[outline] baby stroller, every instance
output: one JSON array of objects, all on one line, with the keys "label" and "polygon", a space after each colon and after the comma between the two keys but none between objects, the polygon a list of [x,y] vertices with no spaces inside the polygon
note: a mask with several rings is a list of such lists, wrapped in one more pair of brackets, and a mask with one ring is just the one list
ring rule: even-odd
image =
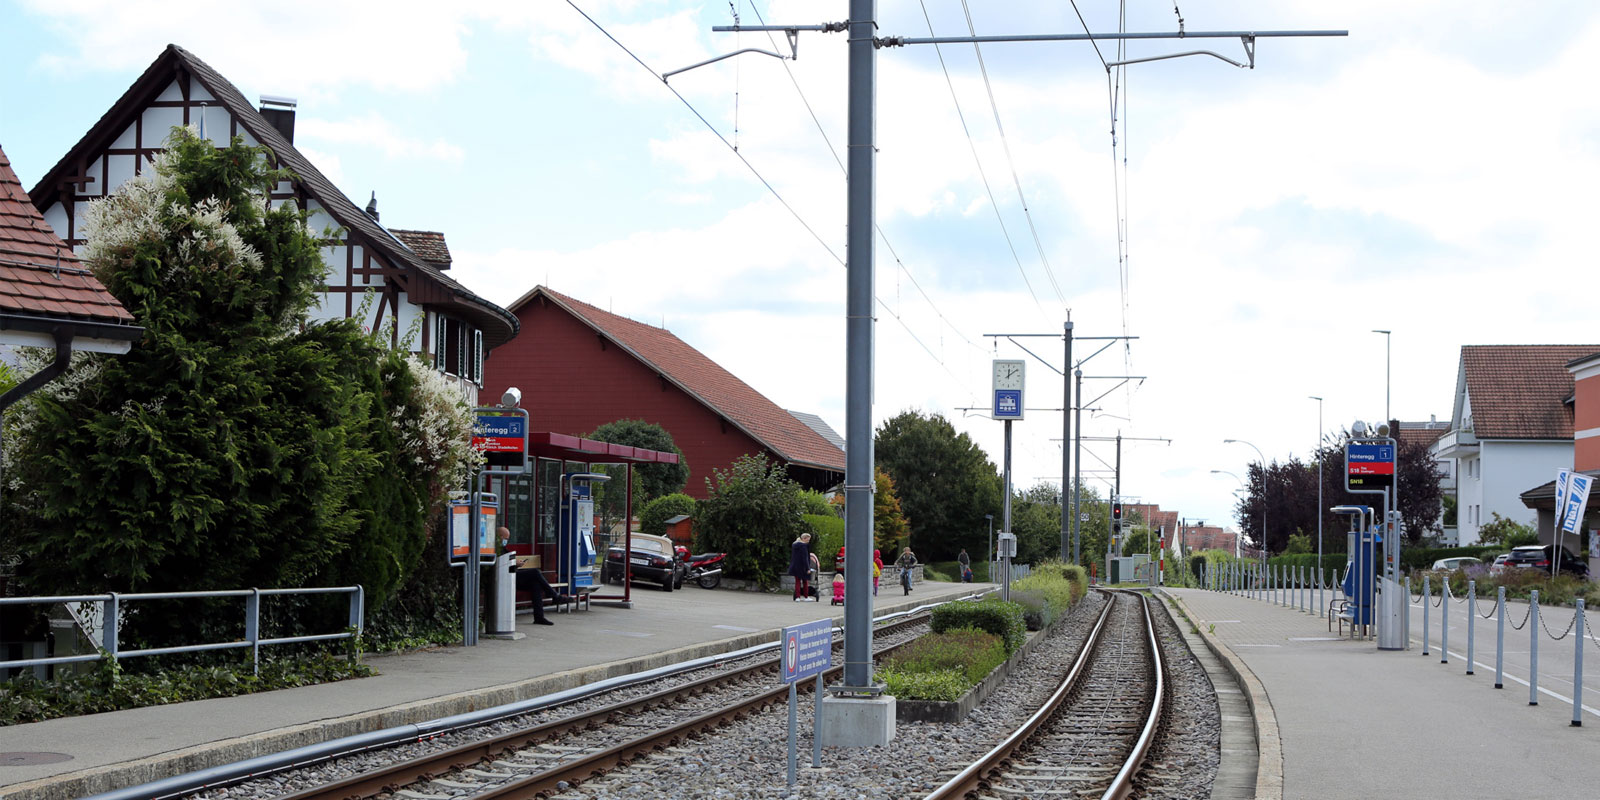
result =
[{"label": "baby stroller", "polygon": [[833,591],[831,605],[844,605],[845,593],[845,583],[841,581],[836,581],[832,583]]}]

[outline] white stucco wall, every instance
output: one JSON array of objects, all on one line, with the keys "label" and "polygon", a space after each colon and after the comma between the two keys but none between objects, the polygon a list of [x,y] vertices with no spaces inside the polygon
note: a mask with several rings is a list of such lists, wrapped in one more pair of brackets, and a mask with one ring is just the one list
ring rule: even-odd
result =
[{"label": "white stucco wall", "polygon": [[[1483,470],[1473,482],[1479,484],[1479,496],[1482,507],[1480,524],[1492,521],[1492,513],[1533,527],[1537,522],[1536,512],[1522,504],[1520,493],[1555,479],[1558,469],[1571,469],[1574,448],[1572,442],[1486,440],[1481,442],[1480,459]],[[1462,539],[1464,543],[1477,542],[1477,527],[1473,526],[1468,539],[1467,525],[1462,525]],[[1466,479],[1462,478],[1462,504],[1467,502]]]}]

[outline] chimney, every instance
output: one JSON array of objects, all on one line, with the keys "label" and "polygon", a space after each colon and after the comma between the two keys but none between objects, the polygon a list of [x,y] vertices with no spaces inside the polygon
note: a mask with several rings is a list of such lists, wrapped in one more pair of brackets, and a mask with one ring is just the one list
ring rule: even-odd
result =
[{"label": "chimney", "polygon": [[287,97],[268,95],[261,95],[259,113],[279,131],[291,145],[294,140],[294,126],[297,103],[296,99]]},{"label": "chimney", "polygon": [[379,212],[377,206],[375,194],[373,190],[371,198],[365,209],[365,213],[375,222],[379,222]]}]

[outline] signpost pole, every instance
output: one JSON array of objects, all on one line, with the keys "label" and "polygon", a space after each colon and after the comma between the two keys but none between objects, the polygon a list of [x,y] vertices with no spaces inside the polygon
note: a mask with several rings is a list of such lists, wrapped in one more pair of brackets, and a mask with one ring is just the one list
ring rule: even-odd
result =
[{"label": "signpost pole", "polygon": [[797,696],[796,683],[792,681],[789,685],[788,700],[788,739],[787,784],[790,788],[796,783],[797,775]]},{"label": "signpost pole", "polygon": [[824,675],[820,672],[816,675],[814,693],[814,720],[812,762],[812,768],[817,769],[821,768],[822,711],[821,705],[824,689]]}]

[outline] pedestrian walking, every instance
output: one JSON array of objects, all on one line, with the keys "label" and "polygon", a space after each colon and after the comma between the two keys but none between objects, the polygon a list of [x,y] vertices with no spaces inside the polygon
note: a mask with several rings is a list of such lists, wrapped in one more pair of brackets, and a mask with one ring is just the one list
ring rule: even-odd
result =
[{"label": "pedestrian walking", "polygon": [[915,555],[909,546],[903,549],[901,554],[896,561],[896,565],[900,570],[900,579],[904,592],[907,596],[912,590],[912,570],[918,563]]},{"label": "pedestrian walking", "polygon": [[802,533],[791,545],[791,561],[788,572],[794,580],[794,602],[801,602],[808,597],[810,572],[813,557],[809,548],[811,533]]},{"label": "pedestrian walking", "polygon": [[965,549],[961,549],[957,560],[960,566],[961,576],[961,581],[967,583],[972,582],[972,573],[970,561],[970,557]]},{"label": "pedestrian walking", "polygon": [[879,550],[875,549],[873,555],[873,563],[874,561],[873,574],[874,596],[877,596],[878,592],[880,578],[883,570],[884,564]]}]

